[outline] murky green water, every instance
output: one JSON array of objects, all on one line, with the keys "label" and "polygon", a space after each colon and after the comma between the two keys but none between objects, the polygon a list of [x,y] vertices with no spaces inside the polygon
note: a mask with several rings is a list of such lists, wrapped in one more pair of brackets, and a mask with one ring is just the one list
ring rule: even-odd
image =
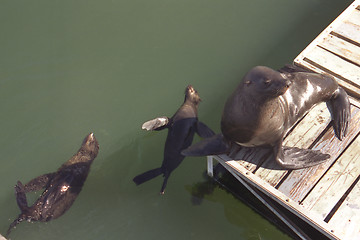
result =
[{"label": "murky green water", "polygon": [[56,0],[1,0],[0,5],[0,108],[1,112],[0,137],[1,164],[0,173],[0,233],[5,234],[7,227],[20,212],[16,204],[13,187],[18,179],[25,182],[41,174],[54,171],[77,151],[84,136],[93,130],[100,143],[100,151],[81,193],[71,209],[59,219],[46,223],[22,223],[11,233],[12,239],[248,239],[289,239],[285,234],[225,191],[217,189],[197,206],[191,202],[191,192],[203,179],[202,174],[206,167],[205,158],[189,158],[171,175],[165,196],[157,194],[163,180],[159,177],[138,187],[131,180],[136,174],[161,165],[166,131],[149,133],[140,129],[141,124],[151,118],[164,115],[171,116],[182,102],[184,89],[190,82],[199,91],[203,101],[200,106],[198,117],[219,132],[219,119],[224,102],[243,74],[253,65],[267,65],[276,69],[289,62],[333,19],[352,1],[306,0],[245,0],[207,0],[105,0],[101,1],[85,0],[64,1]]}]

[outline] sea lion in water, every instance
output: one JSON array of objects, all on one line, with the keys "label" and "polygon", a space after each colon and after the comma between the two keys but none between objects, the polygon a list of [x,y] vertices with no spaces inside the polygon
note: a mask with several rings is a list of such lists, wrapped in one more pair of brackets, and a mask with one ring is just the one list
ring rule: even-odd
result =
[{"label": "sea lion in water", "polygon": [[[19,181],[15,187],[15,192],[17,203],[21,211],[21,213],[15,221],[10,226],[7,232],[7,237],[10,233],[11,229],[24,220],[31,221],[39,221],[46,222],[59,217],[65,213],[71,206],[80,192],[89,173],[91,164],[97,155],[98,154],[99,146],[97,141],[93,133],[90,133],[84,140],[78,152],[69,160],[62,165],[56,172],[42,175],[30,181],[24,185]],[[46,188],[41,195],[30,208],[29,208],[26,197],[26,193],[40,190]]]},{"label": "sea lion in water", "polygon": [[180,152],[191,145],[195,132],[202,137],[209,137],[214,135],[211,129],[198,120],[197,113],[198,106],[201,100],[197,91],[190,85],[185,89],[185,98],[184,102],[181,106],[171,118],[163,117],[156,118],[146,122],[142,125],[142,129],[151,130],[161,130],[167,128],[168,132],[167,138],[165,144],[163,161],[161,167],[153,169],[136,176],[133,180],[137,185],[141,184],[163,173],[164,179],[160,192],[163,195],[169,177],[172,171],[173,171],[180,165],[184,158],[184,157]]},{"label": "sea lion in water", "polygon": [[346,92],[339,86],[334,78],[329,75],[299,71],[294,67],[289,67],[281,72],[262,66],[258,66],[251,69],[244,77],[240,84],[229,98],[224,106],[221,123],[221,133],[200,142],[181,152],[187,156],[198,156],[228,153],[233,145],[248,147],[268,146],[272,147],[275,158],[279,165],[287,169],[297,169],[312,166],[327,160],[330,156],[314,150],[282,146],[283,140],[288,130],[315,105],[321,102],[326,102],[333,118],[333,125],[336,135],[340,140],[346,135],[350,118],[350,104]]}]

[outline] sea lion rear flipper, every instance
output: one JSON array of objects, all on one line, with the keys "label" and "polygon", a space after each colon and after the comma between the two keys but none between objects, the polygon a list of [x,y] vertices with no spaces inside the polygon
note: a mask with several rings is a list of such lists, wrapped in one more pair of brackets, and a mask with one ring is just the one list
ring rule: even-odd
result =
[{"label": "sea lion rear flipper", "polygon": [[276,157],[278,164],[287,169],[298,169],[310,167],[317,165],[324,162],[325,161],[330,158],[330,155],[321,153],[319,150],[303,149],[302,149],[295,147],[288,147],[284,146],[278,153]]},{"label": "sea lion rear flipper", "polygon": [[344,89],[343,89],[339,87],[336,96],[329,101],[328,100],[327,105],[334,121],[334,125],[333,125],[336,136],[341,140],[346,136],[348,130],[348,126],[350,121],[350,103],[347,94]]},{"label": "sea lion rear flipper", "polygon": [[203,123],[199,121],[198,120],[196,127],[196,131],[199,136],[203,138],[208,138],[214,136],[215,134],[208,126]]},{"label": "sea lion rear flipper", "polygon": [[169,172],[168,172],[164,174],[164,179],[160,192],[161,195],[164,195],[166,186],[167,186],[167,184],[170,174]]},{"label": "sea lion rear flipper", "polygon": [[22,213],[28,209],[28,205],[24,188],[23,184],[22,184],[19,180],[15,186],[15,190],[16,200],[19,207]]},{"label": "sea lion rear flipper", "polygon": [[142,124],[142,129],[145,129],[149,131],[152,130],[161,130],[167,127],[168,123],[169,123],[169,119],[166,117],[160,117],[153,119],[146,122]]},{"label": "sea lion rear flipper", "polygon": [[141,184],[158,176],[163,173],[162,169],[161,168],[157,168],[145,172],[133,178],[133,180],[136,184],[137,185]]},{"label": "sea lion rear flipper", "polygon": [[189,147],[181,152],[182,155],[187,156],[201,156],[214,155],[223,154],[228,152],[230,148],[229,146],[224,139],[223,135],[221,134],[216,134],[211,137],[203,139],[203,140]]},{"label": "sea lion rear flipper", "polygon": [[10,235],[12,229],[16,227],[16,225],[20,223],[25,220],[25,218],[21,213],[20,216],[11,223],[7,231],[6,236],[5,234],[6,239],[9,239],[9,235]]}]

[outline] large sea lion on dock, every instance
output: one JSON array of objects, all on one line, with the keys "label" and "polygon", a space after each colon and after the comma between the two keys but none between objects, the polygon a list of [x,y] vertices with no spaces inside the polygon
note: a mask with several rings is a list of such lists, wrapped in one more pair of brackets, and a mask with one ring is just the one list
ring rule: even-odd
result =
[{"label": "large sea lion on dock", "polygon": [[[89,173],[91,164],[98,154],[99,146],[97,141],[93,133],[92,133],[85,137],[81,146],[77,153],[69,160],[62,165],[56,172],[42,175],[30,181],[24,185],[19,181],[15,187],[16,199],[21,212],[17,219],[11,224],[7,233],[7,237],[10,233],[11,229],[24,220],[29,221],[39,221],[46,222],[59,217],[65,213],[71,206],[80,192]],[[26,198],[26,193],[40,190],[45,189],[39,198],[35,201],[33,205],[29,207]]]},{"label": "large sea lion on dock", "polygon": [[181,106],[171,118],[165,117],[159,117],[146,122],[142,126],[142,128],[148,130],[161,130],[167,128],[168,132],[167,138],[165,144],[163,161],[161,167],[153,169],[136,176],[133,180],[137,185],[141,184],[151,179],[163,174],[164,180],[160,192],[163,195],[170,174],[180,165],[184,158],[184,157],[180,152],[191,145],[195,133],[202,137],[209,137],[215,134],[204,124],[198,120],[197,113],[198,106],[201,100],[197,91],[190,85],[185,89],[185,98],[184,102]]},{"label": "large sea lion on dock", "polygon": [[274,158],[279,165],[287,169],[298,169],[312,166],[327,160],[330,156],[314,150],[282,146],[284,137],[294,124],[300,119],[315,105],[321,102],[326,102],[333,118],[333,125],[336,135],[340,140],[346,135],[350,118],[350,104],[346,92],[339,86],[334,78],[328,75],[300,71],[295,67],[284,68],[281,72],[262,66],[258,66],[251,69],[243,78],[239,85],[226,102],[223,110],[221,124],[221,133],[195,144],[182,152],[185,156],[198,156],[228,153],[233,146],[254,147],[270,146],[273,150]]}]

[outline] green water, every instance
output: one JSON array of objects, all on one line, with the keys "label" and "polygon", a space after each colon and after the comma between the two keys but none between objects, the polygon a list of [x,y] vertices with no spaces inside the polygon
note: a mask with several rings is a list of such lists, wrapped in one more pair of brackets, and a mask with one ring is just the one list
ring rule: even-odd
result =
[{"label": "green water", "polygon": [[8,226],[20,212],[15,201],[14,186],[17,180],[25,182],[39,175],[54,171],[77,151],[85,135],[93,131],[100,144],[100,150],[81,193],[70,210],[60,218],[46,223],[21,223],[11,234],[12,239],[191,239],[290,239],[285,234],[225,191],[218,188],[204,198],[201,204],[193,205],[191,192],[204,180],[202,175],[206,167],[205,158],[187,158],[171,176],[164,197],[158,194],[162,181],[160,177],[136,187],[131,179],[136,175],[161,164],[166,131],[149,133],[141,130],[141,123],[154,117],[173,114],[182,102],[184,89],[189,84],[193,84],[203,99],[199,109],[199,118],[217,132],[223,103],[243,74],[252,66],[263,65],[277,68],[290,61],[352,1],[346,0],[272,0],[219,0],[100,0],[66,0],[1,0],[0,5],[0,124],[1,175],[0,188],[0,233],[5,234]]}]

